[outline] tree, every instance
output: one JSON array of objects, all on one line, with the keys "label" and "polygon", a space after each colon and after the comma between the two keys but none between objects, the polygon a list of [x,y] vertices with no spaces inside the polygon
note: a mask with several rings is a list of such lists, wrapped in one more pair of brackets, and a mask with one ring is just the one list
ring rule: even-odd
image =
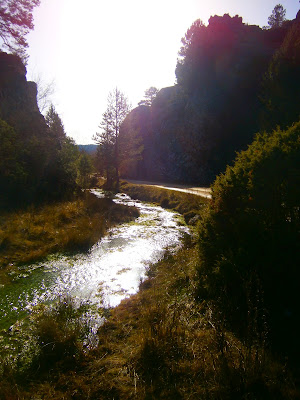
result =
[{"label": "tree", "polygon": [[146,90],[145,89],[144,100],[142,100],[138,103],[139,107],[140,105],[151,106],[155,98],[159,91],[160,90],[153,86]]},{"label": "tree", "polygon": [[93,169],[91,158],[86,152],[81,152],[81,153],[78,164],[78,168],[79,182],[81,187],[85,188],[89,187],[90,175]]},{"label": "tree", "polygon": [[[104,163],[107,174],[107,185],[111,186],[115,183],[115,189],[119,191],[119,170],[121,158],[120,157],[120,153],[119,138],[121,125],[130,110],[130,106],[125,95],[116,87],[114,90],[109,93],[107,108],[104,114],[100,127],[102,131],[94,136],[94,139],[99,146],[98,155],[104,159]],[[113,177],[111,174],[113,171]]]},{"label": "tree", "polygon": [[285,20],[286,11],[281,4],[277,4],[274,8],[271,15],[268,18],[268,23],[271,28],[277,28],[281,26]]},{"label": "tree", "polygon": [[26,58],[25,50],[28,46],[25,36],[34,28],[33,21],[33,17],[32,13],[34,8],[40,4],[40,0],[0,0],[0,37],[2,41],[2,48],[7,49],[11,52],[17,54],[22,58]]},{"label": "tree", "polygon": [[23,194],[26,183],[28,172],[22,161],[24,154],[24,145],[12,127],[10,126],[4,121],[0,119],[0,185],[1,189],[0,202],[0,206],[15,203],[20,199],[20,192]]},{"label": "tree", "polygon": [[45,118],[48,127],[48,131],[51,145],[48,150],[49,158],[44,181],[49,188],[51,188],[53,198],[58,198],[71,195],[74,191],[76,187],[76,182],[77,172],[79,153],[77,147],[72,139],[66,136],[66,135],[63,123],[52,103]]},{"label": "tree", "polygon": [[111,188],[112,184],[112,178],[113,158],[114,146],[113,133],[111,127],[111,113],[107,111],[103,114],[103,118],[99,126],[101,130],[100,132],[97,132],[94,138],[98,145],[96,159],[96,166],[100,173],[105,173],[106,177],[106,186]]},{"label": "tree", "polygon": [[175,72],[178,84],[184,84],[191,79],[190,78],[191,73],[195,67],[195,63],[200,53],[202,59],[205,59],[204,54],[202,54],[202,46],[205,41],[206,27],[200,19],[197,19],[191,26],[187,31],[185,35],[181,40],[182,45],[178,53],[179,57],[177,63]]},{"label": "tree", "polygon": [[263,105],[262,116],[262,129],[269,130],[275,129],[278,125],[284,129],[300,118],[299,101],[300,103],[300,20],[298,17],[292,24],[292,25],[285,37],[281,46],[274,55],[267,72],[264,77],[262,84],[262,89],[260,97]]},{"label": "tree", "polygon": [[194,43],[199,37],[204,30],[205,32],[205,26],[202,21],[202,20],[198,19],[197,20],[193,22],[191,26],[187,31],[185,35],[181,40],[182,46],[178,54],[180,57],[184,58],[190,50]]},{"label": "tree", "polygon": [[36,83],[37,87],[37,101],[40,112],[43,113],[46,109],[51,107],[51,96],[53,95],[54,91],[54,87],[55,85],[54,80],[50,81],[46,81],[40,76],[42,75],[38,75],[32,80]]},{"label": "tree", "polygon": [[228,166],[224,174],[219,175],[212,187],[212,198],[208,211],[201,222],[199,236],[199,243],[201,262],[200,268],[199,297],[215,301],[224,312],[228,321],[241,332],[245,329],[251,313],[263,313],[262,317],[268,316],[271,339],[282,347],[287,344],[293,352],[298,349],[299,329],[299,285],[300,273],[299,269],[300,255],[299,251],[300,215],[299,203],[300,193],[300,121],[285,131],[278,129],[272,133],[259,134],[247,150],[239,153],[233,166]]},{"label": "tree", "polygon": [[46,115],[45,119],[50,131],[51,136],[54,138],[58,139],[59,144],[61,145],[64,140],[66,136],[63,124],[61,119],[56,111],[52,103]]}]

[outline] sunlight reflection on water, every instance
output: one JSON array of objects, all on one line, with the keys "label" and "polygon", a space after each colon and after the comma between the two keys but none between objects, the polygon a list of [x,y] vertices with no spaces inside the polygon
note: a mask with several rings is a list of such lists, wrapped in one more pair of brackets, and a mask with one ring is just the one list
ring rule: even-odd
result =
[{"label": "sunlight reflection on water", "polygon": [[[14,320],[25,310],[30,310],[35,305],[41,302],[50,302],[59,296],[70,295],[80,300],[87,300],[93,303],[99,304],[103,301],[105,306],[116,306],[126,297],[137,292],[140,282],[145,276],[147,265],[160,259],[167,248],[174,249],[180,245],[180,239],[183,233],[188,231],[187,227],[179,226],[176,214],[159,207],[131,200],[127,195],[118,195],[114,201],[123,204],[134,205],[140,209],[140,216],[132,223],[124,224],[110,230],[109,234],[91,248],[87,254],[78,254],[72,257],[60,256],[50,262],[33,265],[25,277],[19,276],[15,278],[13,283],[0,290],[0,311],[3,318],[11,318],[14,313]],[[102,196],[101,191],[92,190],[95,195]]]}]

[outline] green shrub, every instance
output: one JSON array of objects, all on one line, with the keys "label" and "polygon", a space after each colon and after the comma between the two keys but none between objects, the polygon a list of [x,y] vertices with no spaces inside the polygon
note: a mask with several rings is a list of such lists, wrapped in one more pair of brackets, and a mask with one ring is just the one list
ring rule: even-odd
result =
[{"label": "green shrub", "polygon": [[238,154],[233,166],[227,167],[226,172],[217,178],[212,188],[212,200],[208,211],[202,218],[199,240],[201,258],[199,298],[209,298],[215,300],[225,312],[230,323],[242,332],[249,334],[249,327],[259,335],[264,329],[267,315],[271,330],[271,339],[281,347],[291,347],[300,333],[296,328],[299,324],[299,315],[298,287],[300,275],[299,267],[300,195],[300,122],[285,131],[277,130],[270,134],[259,134],[247,150]]}]

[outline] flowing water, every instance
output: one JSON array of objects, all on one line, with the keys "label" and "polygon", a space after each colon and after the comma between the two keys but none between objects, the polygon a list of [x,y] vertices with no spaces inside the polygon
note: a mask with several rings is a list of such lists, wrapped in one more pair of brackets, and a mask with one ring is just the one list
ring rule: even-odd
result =
[{"label": "flowing water", "polygon": [[[20,268],[15,271],[10,284],[0,287],[0,323],[2,327],[7,327],[30,312],[34,306],[42,302],[47,304],[61,296],[70,295],[78,300],[111,307],[118,305],[122,299],[137,292],[140,281],[144,279],[148,264],[159,260],[167,248],[174,249],[180,245],[180,240],[187,228],[179,223],[179,216],[160,207],[132,200],[127,195],[119,194],[113,201],[131,206],[135,205],[140,211],[140,216],[133,222],[121,225],[110,230],[109,234],[92,247],[88,253],[69,256],[59,255],[49,261]],[[93,193],[99,197],[104,196],[101,192],[94,189]]]}]

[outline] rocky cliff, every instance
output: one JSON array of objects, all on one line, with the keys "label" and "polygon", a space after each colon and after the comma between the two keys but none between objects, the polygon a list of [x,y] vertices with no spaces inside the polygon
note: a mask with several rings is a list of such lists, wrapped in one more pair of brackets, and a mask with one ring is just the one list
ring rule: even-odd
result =
[{"label": "rocky cliff", "polygon": [[51,132],[38,108],[37,101],[37,85],[33,82],[28,82],[26,78],[26,69],[19,57],[0,52],[0,188],[0,206],[8,207],[13,204],[19,206],[33,202],[56,199],[62,197],[66,192],[68,188],[73,189],[74,185],[69,176],[73,174],[73,167],[66,166],[70,157],[66,149]]},{"label": "rocky cliff", "polygon": [[27,81],[26,76],[26,69],[21,60],[18,56],[13,55],[2,52],[0,54],[0,118],[5,121],[17,131],[26,137],[34,130],[36,134],[42,135],[47,128],[44,118],[38,109],[37,100],[37,87],[36,83]]}]

